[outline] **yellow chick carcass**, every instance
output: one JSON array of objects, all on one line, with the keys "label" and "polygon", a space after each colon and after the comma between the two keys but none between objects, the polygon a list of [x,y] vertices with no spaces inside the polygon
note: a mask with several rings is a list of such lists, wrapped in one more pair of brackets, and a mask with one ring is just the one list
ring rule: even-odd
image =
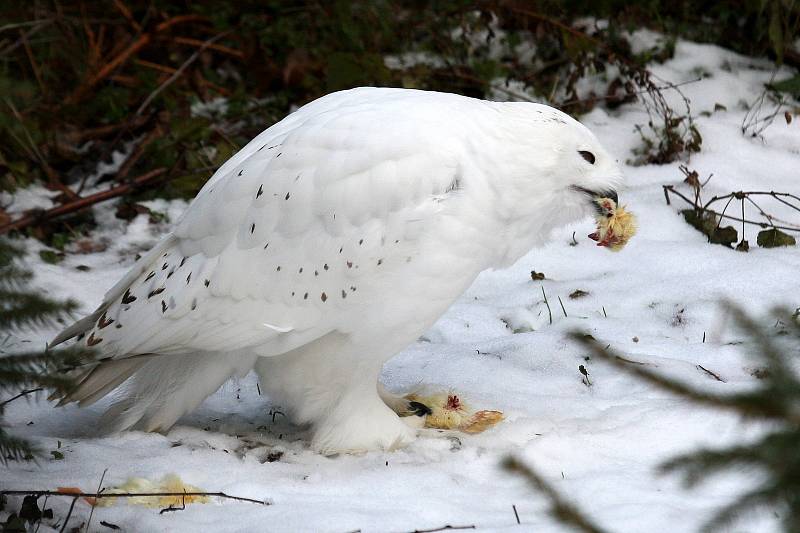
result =
[{"label": "yellow chick carcass", "polygon": [[411,394],[405,397],[410,401],[419,403],[429,408],[430,412],[426,416],[424,428],[456,430],[472,434],[482,432],[503,420],[503,413],[499,411],[488,410],[474,411],[455,393],[450,392],[425,396],[415,394]]},{"label": "yellow chick carcass", "polygon": [[625,210],[624,206],[618,206],[614,200],[609,198],[600,198],[595,201],[598,203],[601,212],[596,216],[597,224],[597,231],[589,235],[590,238],[597,241],[597,245],[607,247],[612,251],[619,251],[624,247],[637,230],[636,218],[633,214]]},{"label": "yellow chick carcass", "polygon": [[[176,474],[167,474],[161,480],[154,482],[144,478],[131,477],[123,484],[103,491],[103,494],[175,493],[179,494],[205,492],[201,489],[185,483]],[[122,499],[125,503],[155,508],[172,507],[178,507],[184,504],[197,503],[209,503],[210,497],[201,495],[178,495],[174,496],[133,496]],[[113,505],[120,498],[104,497],[97,499],[96,505],[105,507]]]}]

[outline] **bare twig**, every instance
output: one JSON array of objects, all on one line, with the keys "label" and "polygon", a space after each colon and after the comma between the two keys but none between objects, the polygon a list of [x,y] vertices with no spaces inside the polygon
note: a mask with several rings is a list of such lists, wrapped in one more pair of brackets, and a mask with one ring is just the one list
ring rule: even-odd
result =
[{"label": "bare twig", "polygon": [[11,495],[60,496],[77,498],[92,498],[96,499],[107,498],[153,497],[174,497],[197,496],[215,497],[263,505],[272,505],[267,501],[229,495],[222,492],[164,492],[142,493],[104,493],[98,492],[94,493],[72,492],[67,492],[47,490],[1,490],[0,495]]},{"label": "bare twig", "polygon": [[442,531],[461,530],[476,529],[475,525],[458,526],[446,525],[441,527],[432,529],[417,529],[409,533],[433,533]]},{"label": "bare twig", "polygon": [[200,55],[204,50],[220,39],[230,34],[231,30],[219,34],[207,40],[196,50],[192,54],[170,77],[150,94],[140,106],[134,114],[139,116],[159,94],[181,76],[188,66],[192,64]]},{"label": "bare twig", "polygon": [[60,527],[59,533],[64,533],[65,530],[70,518],[74,508],[75,504],[80,496],[78,495],[74,495],[67,514],[65,518],[61,528]]},{"label": "bare twig", "polygon": [[[662,185],[665,195],[673,194],[682,199],[692,206],[705,212],[710,213],[719,217],[758,226],[762,228],[771,227],[777,229],[794,232],[800,232],[800,227],[778,225],[768,222],[760,222],[749,220],[734,216],[728,215],[723,212],[718,212],[707,207],[710,203],[721,200],[735,197],[736,194],[751,195],[769,195],[781,201],[780,196],[784,197],[799,198],[793,194],[787,193],[777,193],[773,191],[761,191],[739,192],[719,197],[715,197],[704,206],[696,206],[693,201],[678,191],[671,185]],[[782,202],[796,209],[798,208],[784,201]]]},{"label": "bare twig", "polygon": [[139,36],[137,40],[116,56],[97,72],[87,78],[71,95],[66,98],[65,103],[72,104],[78,102],[90,89],[109,76],[119,67],[125,63],[130,57],[146,46],[152,41],[155,34],[164,31],[177,24],[194,21],[205,21],[207,18],[199,15],[180,15],[169,19],[157,25],[154,31],[150,33],[144,33]]},{"label": "bare twig", "polygon": [[697,367],[700,371],[701,370],[713,378],[717,381],[725,383],[725,380],[720,377],[719,375],[714,372],[707,369],[701,365],[698,364]]},{"label": "bare twig", "polygon": [[135,178],[127,182],[104,191],[99,192],[42,212],[26,215],[19,219],[0,226],[0,235],[16,230],[20,230],[43,221],[67,214],[75,212],[100,202],[114,198],[128,193],[139,187],[150,184],[167,171],[165,167],[160,167]]},{"label": "bare twig", "polygon": [[547,308],[549,317],[549,324],[553,324],[552,312],[544,289],[542,284],[540,287],[544,298],[544,302]]},{"label": "bare twig", "polygon": [[[101,492],[102,484],[108,470],[109,469],[105,468],[102,474],[96,490],[97,494]],[[95,506],[92,506],[86,525],[86,532],[90,531],[90,527],[92,519]]]},{"label": "bare twig", "polygon": [[8,404],[17,399],[30,394],[44,390],[41,386],[40,388],[25,390],[7,400],[0,402],[0,411]]}]

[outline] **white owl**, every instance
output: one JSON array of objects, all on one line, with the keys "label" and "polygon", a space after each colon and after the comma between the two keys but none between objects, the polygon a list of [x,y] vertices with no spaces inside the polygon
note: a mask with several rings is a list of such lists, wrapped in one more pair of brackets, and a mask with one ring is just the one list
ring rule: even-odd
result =
[{"label": "white owl", "polygon": [[106,430],[166,430],[232,377],[255,369],[270,397],[287,408],[295,422],[312,425],[312,447],[324,453],[390,449],[409,443],[417,436],[414,427],[396,413],[409,411],[408,401],[388,393],[378,381],[383,364],[426,331],[484,269],[508,266],[546,238],[552,228],[594,213],[596,197],[612,197],[623,179],[619,166],[588,129],[563,113],[545,105],[483,101],[451,94],[388,88],[359,88],[323,96],[264,131],[231,158],[207,182],[175,227],[111,289],[98,309],[57,336],[54,345],[80,334],[82,342],[99,350],[102,360],[83,374],[77,388],[62,400],[88,406],[124,383],[122,397],[102,417]]}]

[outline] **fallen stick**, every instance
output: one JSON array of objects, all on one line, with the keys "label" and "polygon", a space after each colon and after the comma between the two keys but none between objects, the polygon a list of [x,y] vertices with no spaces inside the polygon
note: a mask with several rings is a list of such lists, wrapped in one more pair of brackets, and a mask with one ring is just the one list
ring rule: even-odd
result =
[{"label": "fallen stick", "polygon": [[123,184],[111,188],[41,212],[26,215],[19,219],[0,226],[0,236],[11,231],[23,229],[30,226],[56,217],[75,212],[100,202],[120,196],[152,182],[168,170],[164,167],[160,167],[135,178]]},{"label": "fallen stick", "polygon": [[81,498],[92,498],[96,499],[105,498],[153,497],[176,497],[199,496],[209,496],[264,505],[272,505],[267,501],[229,495],[223,492],[173,492],[151,493],[104,493],[100,492],[92,493],[74,492],[46,490],[1,490],[0,495],[24,495],[45,496],[58,496],[71,497],[76,499]]}]

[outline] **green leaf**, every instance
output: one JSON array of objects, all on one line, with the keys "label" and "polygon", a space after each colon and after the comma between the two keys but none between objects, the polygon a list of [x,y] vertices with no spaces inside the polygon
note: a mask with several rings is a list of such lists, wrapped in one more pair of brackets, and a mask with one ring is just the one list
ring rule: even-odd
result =
[{"label": "green leaf", "polygon": [[796,239],[793,237],[777,229],[773,228],[771,229],[763,230],[758,233],[757,240],[758,245],[765,248],[771,248],[785,246],[792,246],[796,244]]},{"label": "green leaf", "polygon": [[56,264],[63,260],[63,254],[58,254],[60,253],[50,250],[41,250],[39,253],[40,258],[45,262],[49,264]]},{"label": "green leaf", "polygon": [[800,98],[800,74],[793,77],[782,80],[768,85],[769,88],[776,91],[786,93],[797,98]]},{"label": "green leaf", "polygon": [[738,233],[736,229],[731,226],[720,227],[716,216],[712,213],[699,211],[694,209],[687,209],[680,212],[685,220],[696,229],[706,235],[711,243],[729,246],[738,241]]}]

